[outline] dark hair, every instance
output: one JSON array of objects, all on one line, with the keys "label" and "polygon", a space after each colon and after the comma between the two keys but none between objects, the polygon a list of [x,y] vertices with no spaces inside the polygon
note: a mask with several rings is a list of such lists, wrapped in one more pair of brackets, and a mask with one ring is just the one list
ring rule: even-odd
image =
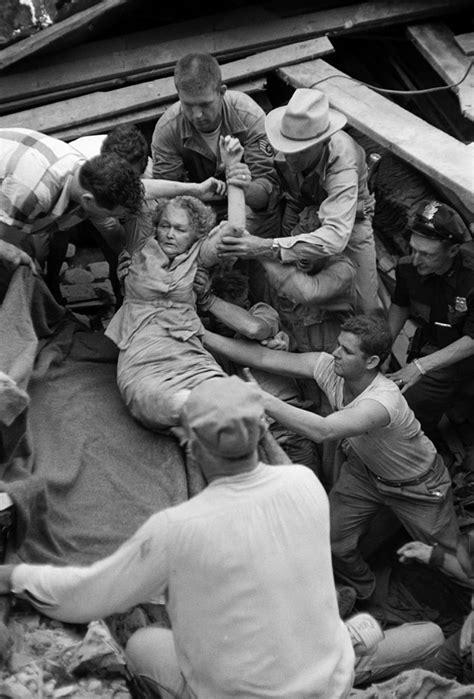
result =
[{"label": "dark hair", "polygon": [[79,182],[82,187],[93,195],[98,205],[110,211],[120,206],[124,207],[130,214],[137,214],[140,210],[143,198],[143,186],[139,177],[124,159],[112,154],[94,156],[82,165],[79,171]]},{"label": "dark hair", "polygon": [[215,294],[221,298],[242,307],[248,308],[250,305],[248,297],[249,291],[248,277],[238,270],[228,270],[220,267],[212,277],[212,288]]},{"label": "dark hair", "polygon": [[341,331],[347,332],[356,335],[359,339],[361,351],[367,356],[375,355],[379,357],[381,365],[385,361],[390,354],[392,345],[392,337],[388,323],[382,311],[374,311],[366,315],[357,315],[345,321],[341,326]]},{"label": "dark hair", "polygon": [[210,87],[218,91],[222,84],[222,76],[221,69],[217,61],[212,55],[205,53],[189,53],[178,60],[175,66],[174,73],[174,79],[177,90],[182,89],[186,90],[194,94],[202,90]]},{"label": "dark hair", "polygon": [[215,225],[216,217],[215,213],[211,207],[206,205],[194,196],[182,195],[169,199],[162,198],[157,200],[155,210],[153,214],[152,220],[155,225],[159,225],[164,210],[169,204],[184,209],[187,213],[198,238],[206,236]]},{"label": "dark hair", "polygon": [[115,154],[124,159],[132,165],[140,165],[140,174],[145,170],[149,152],[148,144],[143,134],[136,126],[123,124],[116,127],[109,133],[103,142],[101,149],[101,154]]}]

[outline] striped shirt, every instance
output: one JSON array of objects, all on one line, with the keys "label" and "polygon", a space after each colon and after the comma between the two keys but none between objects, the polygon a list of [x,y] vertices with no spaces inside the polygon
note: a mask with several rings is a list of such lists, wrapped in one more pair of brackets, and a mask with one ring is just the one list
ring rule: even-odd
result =
[{"label": "striped shirt", "polygon": [[29,129],[19,128],[0,128],[0,223],[17,228],[23,232],[28,233],[42,229],[63,216],[70,204],[70,189],[74,172],[85,160],[83,155],[69,145],[59,140]]}]

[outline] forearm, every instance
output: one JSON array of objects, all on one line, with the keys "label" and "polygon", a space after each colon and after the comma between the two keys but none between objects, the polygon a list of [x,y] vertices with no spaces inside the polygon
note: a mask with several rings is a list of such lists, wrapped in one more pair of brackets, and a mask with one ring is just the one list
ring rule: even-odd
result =
[{"label": "forearm", "polygon": [[145,191],[145,199],[168,198],[183,195],[189,195],[198,197],[200,193],[198,183],[190,182],[184,182],[161,179],[142,179]]},{"label": "forearm", "polygon": [[298,354],[275,350],[267,349],[257,343],[223,337],[214,333],[206,332],[204,336],[204,344],[210,351],[215,352],[241,365],[264,370],[273,373],[278,373],[297,378],[307,378],[312,376],[312,367],[316,361],[317,353],[302,353]]},{"label": "forearm", "polygon": [[99,580],[91,574],[89,568],[67,567],[59,569],[52,566],[38,566],[22,564],[15,568],[12,575],[12,592],[20,597],[26,597],[39,611],[52,618],[71,623],[86,623],[94,619],[101,618],[119,610],[120,604],[116,604],[116,590],[112,595],[106,579]]},{"label": "forearm", "polygon": [[261,263],[266,272],[269,284],[281,295],[297,303],[307,304],[312,303],[319,304],[331,301],[338,297],[350,288],[355,272],[350,262],[342,262],[332,269],[324,270],[314,275],[310,275],[292,265],[283,265],[275,261],[261,258]]},{"label": "forearm", "polygon": [[286,428],[315,442],[320,442],[331,438],[331,430],[327,429],[326,418],[296,407],[282,401],[271,394],[265,393],[264,398],[265,409],[268,415],[273,418]]},{"label": "forearm", "polygon": [[457,579],[464,583],[472,583],[472,581],[463,569],[456,555],[446,550],[440,545],[431,548],[429,562],[432,566],[440,569],[448,575]]},{"label": "forearm", "polygon": [[474,355],[474,339],[468,336],[463,337],[442,349],[425,356],[418,360],[419,365],[421,366],[425,373],[446,367]]},{"label": "forearm", "polygon": [[398,336],[409,316],[409,307],[402,307],[392,303],[389,309],[388,321],[393,340],[395,340]]},{"label": "forearm", "polygon": [[317,210],[315,206],[310,207],[300,214],[299,221],[290,238],[279,239],[283,249],[281,258],[285,263],[304,258],[309,259],[316,254],[335,255],[344,251],[348,243],[354,227],[357,205],[357,180],[355,171],[342,172],[336,177],[327,178],[326,184],[328,191],[328,196],[321,204]]},{"label": "forearm", "polygon": [[0,565],[0,594],[4,595],[10,593],[11,589],[11,578],[15,565]]},{"label": "forearm", "polygon": [[41,611],[48,616],[68,622],[81,623],[106,616],[114,612],[126,611],[140,602],[148,602],[164,591],[167,579],[166,556],[167,522],[165,513],[161,512],[149,519],[132,538],[128,540],[111,555],[89,566],[82,567],[72,566],[61,568],[56,566],[20,564],[14,568],[12,575],[12,592],[20,596],[25,596]]},{"label": "forearm", "polygon": [[212,296],[209,310],[214,317],[231,329],[252,340],[260,340],[267,339],[270,334],[270,329],[267,323],[253,316],[246,310],[232,303],[229,303],[218,297]]}]

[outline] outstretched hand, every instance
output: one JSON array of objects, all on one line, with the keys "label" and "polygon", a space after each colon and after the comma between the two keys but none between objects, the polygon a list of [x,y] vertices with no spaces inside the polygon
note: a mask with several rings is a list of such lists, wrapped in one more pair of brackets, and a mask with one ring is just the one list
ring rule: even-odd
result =
[{"label": "outstretched hand", "polygon": [[433,547],[418,541],[413,541],[404,545],[396,551],[398,555],[401,563],[417,562],[425,564],[428,564],[433,550]]},{"label": "outstretched hand", "polygon": [[131,265],[131,257],[128,251],[124,250],[118,255],[117,276],[118,280],[122,287],[124,283],[125,279],[129,272],[129,269]]},{"label": "outstretched hand", "polygon": [[251,258],[258,257],[263,254],[266,255],[271,248],[272,240],[257,237],[252,235],[246,230],[238,230],[234,232],[230,231],[229,234],[223,235],[217,246],[217,250],[218,256],[224,258],[228,257]]},{"label": "outstretched hand", "polygon": [[421,379],[423,375],[414,363],[412,362],[395,372],[386,374],[387,378],[391,379],[400,389],[402,394],[404,393]]},{"label": "outstretched hand", "polygon": [[241,161],[244,151],[244,149],[237,138],[229,136],[220,137],[219,144],[221,159],[225,169],[226,179],[227,185],[236,186],[245,191],[252,182],[252,178],[249,167]]},{"label": "outstretched hand", "polygon": [[201,311],[208,311],[215,297],[212,293],[212,282],[207,270],[201,267],[197,269],[193,284],[193,288],[197,298],[197,304]]},{"label": "outstretched hand", "polygon": [[198,197],[203,201],[211,201],[217,198],[225,197],[227,190],[227,184],[221,180],[214,177],[210,177],[197,185],[197,191]]},{"label": "outstretched hand", "polygon": [[219,148],[221,161],[225,169],[232,165],[241,161],[244,152],[244,148],[238,139],[232,136],[229,135],[225,136],[220,136],[219,141]]},{"label": "outstretched hand", "polygon": [[269,349],[280,351],[289,351],[290,339],[288,334],[280,330],[273,337],[260,341],[260,344],[267,347]]}]

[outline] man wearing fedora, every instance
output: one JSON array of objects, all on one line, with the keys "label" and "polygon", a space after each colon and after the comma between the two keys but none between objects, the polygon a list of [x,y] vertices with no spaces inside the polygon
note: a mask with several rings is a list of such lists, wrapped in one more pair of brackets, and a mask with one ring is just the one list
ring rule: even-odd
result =
[{"label": "man wearing fedora", "polygon": [[283,237],[276,237],[271,240],[260,240],[249,234],[239,238],[231,236],[224,237],[220,247],[221,256],[258,257],[273,257],[285,264],[309,265],[315,257],[346,252],[356,268],[356,288],[358,307],[364,312],[378,306],[378,286],[375,248],[371,221],[374,208],[374,199],[368,190],[366,156],[364,150],[342,129],[346,123],[345,115],[329,108],[327,96],[319,90],[302,88],[296,90],[287,105],[273,110],[267,115],[265,124],[268,139],[277,153],[275,164],[282,185],[285,202],[282,226]]},{"label": "man wearing fedora", "polygon": [[415,335],[410,354],[411,362],[389,376],[399,387],[420,421],[425,432],[432,440],[438,441],[437,426],[443,414],[453,403],[459,392],[460,384],[474,380],[474,258],[470,232],[460,215],[451,207],[439,201],[428,200],[421,203],[416,213],[410,236],[411,256],[400,259],[396,273],[396,284],[389,313],[389,321],[393,337],[396,338],[409,316],[418,323],[419,328]]},{"label": "man wearing fedora", "polygon": [[74,623],[103,617],[164,595],[172,629],[150,627],[139,629],[128,641],[126,652],[130,669],[152,696],[189,698],[268,697],[284,699],[300,697],[343,699],[349,695],[354,672],[354,654],[349,632],[339,615],[331,562],[328,498],[312,470],[299,465],[271,466],[258,462],[257,445],[266,428],[263,401],[258,388],[233,376],[205,382],[191,392],[182,412],[192,454],[200,464],[210,485],[191,500],[153,515],[116,553],[88,567],[0,566],[0,592],[24,595],[46,615]]}]

